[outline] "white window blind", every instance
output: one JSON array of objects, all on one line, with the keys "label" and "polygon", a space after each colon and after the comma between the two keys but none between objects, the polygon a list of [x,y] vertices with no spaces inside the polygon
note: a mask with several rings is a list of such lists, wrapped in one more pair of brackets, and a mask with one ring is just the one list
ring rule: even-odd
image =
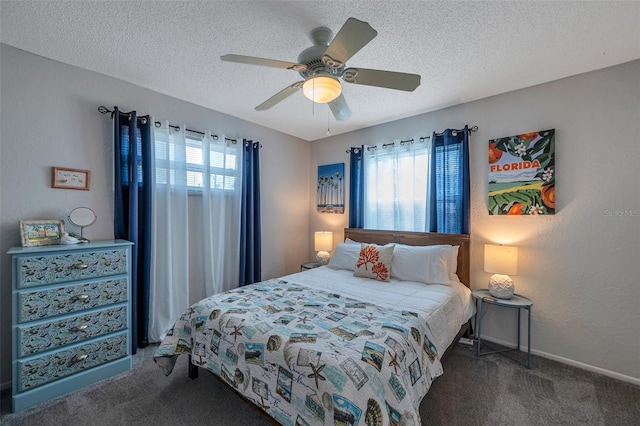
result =
[{"label": "white window blind", "polygon": [[209,143],[208,164],[207,163],[207,154],[203,152],[203,139],[190,136],[186,136],[185,147],[173,143],[174,134],[155,132],[155,143],[156,179],[159,185],[166,184],[173,185],[179,182],[175,179],[180,179],[180,173],[176,174],[176,170],[180,170],[186,163],[186,172],[184,178],[190,192],[201,192],[205,184],[204,179],[204,167],[209,167],[209,186],[210,190],[234,191],[238,189],[240,166],[239,162],[241,157],[239,149],[236,145],[227,142],[215,143]]},{"label": "white window blind", "polygon": [[376,148],[365,148],[363,165],[364,179],[364,228],[412,231],[426,231],[429,225],[427,203],[429,192],[428,182],[430,158],[430,141],[401,144],[397,142],[392,145],[380,146]]}]

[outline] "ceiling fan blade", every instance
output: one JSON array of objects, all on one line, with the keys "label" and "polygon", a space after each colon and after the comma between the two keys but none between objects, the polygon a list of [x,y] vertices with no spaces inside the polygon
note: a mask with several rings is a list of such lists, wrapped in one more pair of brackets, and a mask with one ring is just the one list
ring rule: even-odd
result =
[{"label": "ceiling fan blade", "polygon": [[296,92],[301,88],[304,81],[299,81],[287,87],[261,104],[254,108],[256,109],[254,110],[261,111],[267,110],[291,95]]},{"label": "ceiling fan blade", "polygon": [[224,61],[264,66],[288,69],[291,69],[297,71],[306,71],[306,65],[270,59],[259,58],[257,57],[230,54],[219,57]]},{"label": "ceiling fan blade", "polygon": [[420,85],[421,75],[389,71],[369,69],[359,68],[349,68],[344,70],[342,79],[349,83],[373,86],[382,87],[392,89],[408,91],[414,91]]},{"label": "ceiling fan blade", "polygon": [[327,48],[323,56],[323,62],[332,67],[338,68],[342,65],[363,47],[376,37],[377,33],[367,22],[360,21],[354,18],[349,18],[336,35]]},{"label": "ceiling fan blade", "polygon": [[329,106],[334,116],[337,121],[342,121],[346,120],[351,117],[351,111],[347,103],[343,94],[342,93],[339,97],[329,103]]}]

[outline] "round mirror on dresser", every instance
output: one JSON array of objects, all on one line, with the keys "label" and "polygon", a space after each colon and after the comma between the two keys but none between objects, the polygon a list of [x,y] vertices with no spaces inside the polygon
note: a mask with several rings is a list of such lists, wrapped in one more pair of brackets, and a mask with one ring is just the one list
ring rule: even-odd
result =
[{"label": "round mirror on dresser", "polygon": [[75,226],[80,227],[80,242],[88,242],[90,241],[83,236],[83,228],[92,225],[96,222],[97,218],[95,212],[91,209],[87,207],[77,207],[70,212],[68,218],[71,224]]}]

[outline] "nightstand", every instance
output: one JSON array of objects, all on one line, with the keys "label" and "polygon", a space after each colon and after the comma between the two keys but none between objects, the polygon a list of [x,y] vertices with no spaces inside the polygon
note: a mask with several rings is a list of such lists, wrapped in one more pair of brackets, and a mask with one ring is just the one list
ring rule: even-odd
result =
[{"label": "nightstand", "polygon": [[311,262],[304,263],[300,265],[300,270],[303,271],[308,270],[322,266],[321,264],[315,261],[311,261]]},{"label": "nightstand", "polygon": [[[500,299],[492,296],[487,289],[482,290],[476,290],[472,292],[473,296],[477,301],[477,312],[476,316],[477,332],[477,357],[488,354],[520,350],[520,324],[521,310],[525,308],[528,312],[527,345],[527,368],[531,368],[531,307],[534,302],[523,296],[515,294],[511,299]],[[517,347],[491,351],[487,352],[481,352],[482,311],[485,304],[508,308],[516,309],[518,314],[517,329]]]}]

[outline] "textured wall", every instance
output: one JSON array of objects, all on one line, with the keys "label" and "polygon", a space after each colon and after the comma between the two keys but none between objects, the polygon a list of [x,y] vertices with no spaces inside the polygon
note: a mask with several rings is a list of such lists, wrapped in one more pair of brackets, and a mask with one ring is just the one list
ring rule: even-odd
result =
[{"label": "textured wall", "polygon": [[[640,186],[640,77],[640,60],[613,67],[581,75],[318,141],[312,142],[310,192],[315,190],[314,174],[318,165],[345,161],[348,177],[348,156],[344,150],[351,146],[386,143],[394,139],[425,135],[448,128],[459,128],[467,124],[479,126],[479,131],[471,136],[471,178],[472,200],[471,234],[472,248],[472,288],[486,288],[490,273],[483,273],[483,243],[507,243],[519,246],[519,274],[515,277],[516,291],[533,299],[532,347],[535,352],[620,376],[640,382],[640,334],[637,329],[640,319]],[[489,216],[487,210],[487,151],[489,139],[551,128],[556,128],[556,164],[557,214],[545,217]],[[515,311],[491,307],[483,321],[483,334],[497,340],[516,342]],[[316,230],[331,230],[337,233],[333,240],[340,240],[349,215],[317,214],[312,195],[310,201],[310,233]],[[313,256],[312,245],[308,256]]]},{"label": "textured wall", "polygon": [[[99,74],[45,59],[5,45],[0,45],[1,108],[0,233],[1,284],[0,289],[0,384],[10,380],[11,351],[11,274],[9,257],[5,254],[9,247],[20,244],[18,221],[22,219],[65,219],[72,208],[79,206],[90,206],[98,215],[97,223],[84,231],[87,237],[95,240],[113,238],[113,220],[111,119],[97,111],[99,104],[112,108],[115,104],[125,111],[134,109],[143,114],[152,114],[157,119],[169,119],[172,124],[185,123],[188,128],[225,132],[228,137],[258,139],[263,145],[261,157],[263,240],[263,278],[269,278],[298,271],[300,263],[306,261],[308,218],[309,143],[229,116],[172,98]],[[51,189],[51,166],[91,169],[91,191]]]},{"label": "textured wall", "polygon": [[[330,138],[312,143],[309,162],[309,143],[92,72],[54,62],[2,45],[0,52],[1,113],[0,132],[0,254],[19,242],[18,219],[65,218],[71,208],[85,204],[98,212],[98,223],[85,231],[90,239],[112,238],[112,217],[110,120],[96,111],[98,104],[133,109],[201,129],[223,129],[231,136],[245,136],[262,141],[263,221],[263,277],[268,278],[296,271],[300,263],[315,256],[309,236],[316,230],[334,230],[338,241],[349,216],[315,213],[315,181],[318,164],[345,162],[348,175],[348,156],[344,149],[364,143],[383,143],[398,137],[422,136],[435,130],[475,123],[481,129],[472,135],[471,151],[472,193],[472,287],[485,288],[489,275],[482,271],[482,245],[486,242],[508,242],[520,246],[519,276],[515,277],[518,291],[534,300],[532,348],[536,351],[640,379],[640,339],[636,326],[640,321],[640,274],[637,266],[640,249],[640,218],[617,213],[640,210],[640,141],[640,61],[634,62]],[[558,207],[555,217],[490,217],[486,210],[487,139],[555,127]],[[2,253],[0,297],[0,383],[10,381],[10,262]],[[93,175],[91,192],[51,189],[50,167],[54,165],[90,169]],[[514,320],[510,313],[491,308],[485,318],[487,336],[514,342],[516,331],[504,326]]]}]

